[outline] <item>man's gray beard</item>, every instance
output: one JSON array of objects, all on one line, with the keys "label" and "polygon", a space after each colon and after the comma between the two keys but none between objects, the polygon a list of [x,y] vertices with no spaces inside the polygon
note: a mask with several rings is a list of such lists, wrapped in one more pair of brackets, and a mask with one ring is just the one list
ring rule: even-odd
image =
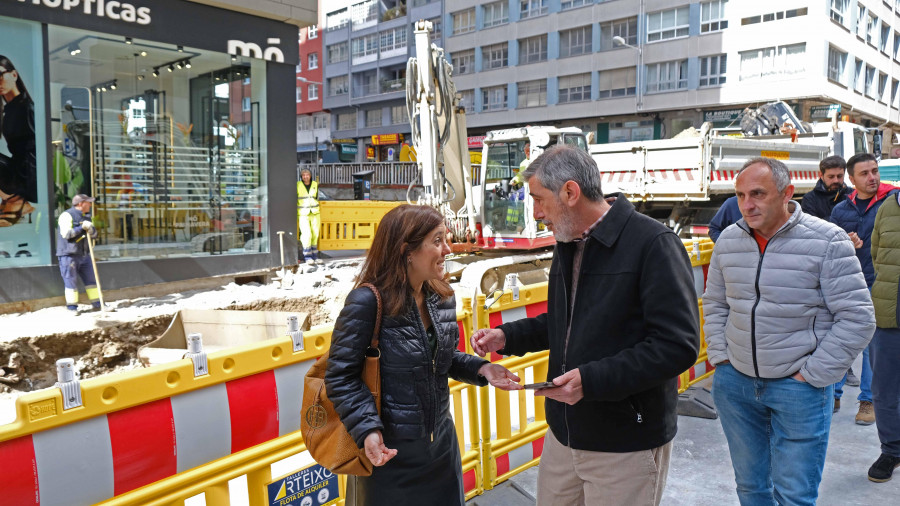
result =
[{"label": "man's gray beard", "polygon": [[[564,212],[563,216],[558,217],[557,221],[553,224],[554,229],[553,231],[555,239],[559,242],[567,243],[575,240],[578,237],[573,229],[574,218],[573,214],[567,208]],[[561,201],[559,206],[562,206]]]}]

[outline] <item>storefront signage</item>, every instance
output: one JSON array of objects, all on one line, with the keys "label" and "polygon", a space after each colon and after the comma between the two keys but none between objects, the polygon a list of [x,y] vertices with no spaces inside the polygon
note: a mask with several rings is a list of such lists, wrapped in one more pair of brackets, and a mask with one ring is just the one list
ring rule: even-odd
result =
[{"label": "storefront signage", "polygon": [[841,111],[841,104],[829,104],[831,105],[817,106],[812,106],[810,109],[810,119],[830,119],[836,117]]},{"label": "storefront signage", "polygon": [[467,144],[469,149],[481,149],[483,146],[483,142],[486,136],[469,136],[467,139]]},{"label": "storefront signage", "polygon": [[129,3],[109,0],[17,0],[21,3],[29,2],[34,5],[40,5],[53,9],[61,9],[65,11],[80,11],[87,15],[94,15],[100,17],[105,17],[113,20],[146,25],[151,24],[151,11],[149,7],[136,7]]},{"label": "storefront signage", "polygon": [[281,43],[280,38],[268,38],[266,43],[270,45],[263,51],[258,44],[236,40],[228,40],[227,44],[228,46],[227,52],[231,55],[239,56],[243,56],[271,61],[284,62],[284,55],[280,48],[274,46]]},{"label": "storefront signage", "polygon": [[373,145],[391,145],[400,144],[403,140],[402,134],[386,134],[382,135],[374,135],[371,137]]},{"label": "storefront signage", "polygon": [[287,506],[291,505],[310,506],[329,506],[335,504],[340,500],[338,476],[322,466],[314,463],[309,467],[279,479],[267,485],[267,489],[270,506]]},{"label": "storefront signage", "polygon": [[724,110],[708,110],[703,112],[703,122],[731,122],[739,119],[744,110],[740,109],[726,109]]},{"label": "storefront signage", "polygon": [[340,139],[332,139],[331,143],[336,144],[356,144],[356,141],[353,139],[342,138]]}]

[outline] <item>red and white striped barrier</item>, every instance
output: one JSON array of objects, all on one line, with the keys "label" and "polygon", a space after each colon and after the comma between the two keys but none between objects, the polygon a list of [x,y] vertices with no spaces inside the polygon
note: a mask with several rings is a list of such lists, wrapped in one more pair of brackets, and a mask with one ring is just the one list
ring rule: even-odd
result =
[{"label": "red and white striped barrier", "polygon": [[4,469],[0,476],[0,503],[14,505],[60,505],[91,504],[109,499],[153,482],[298,430],[300,425],[303,379],[313,360],[290,365],[92,418],[0,443],[0,456]]},{"label": "red and white striped barrier", "polygon": [[541,437],[531,442],[512,450],[505,454],[495,457],[497,469],[496,476],[499,477],[523,466],[535,459],[541,457],[544,441],[544,436]]},{"label": "red and white striped barrier", "polygon": [[[489,313],[489,328],[495,328],[503,323],[507,323],[521,319],[534,317],[547,312],[547,300],[496,312]],[[504,357],[498,353],[492,352],[490,358],[490,362],[495,362],[500,360]]]}]

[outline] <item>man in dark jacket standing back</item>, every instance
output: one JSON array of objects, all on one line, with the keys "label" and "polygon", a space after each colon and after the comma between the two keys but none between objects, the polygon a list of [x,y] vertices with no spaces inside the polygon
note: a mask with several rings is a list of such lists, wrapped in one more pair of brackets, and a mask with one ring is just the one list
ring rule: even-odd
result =
[{"label": "man in dark jacket standing back", "polygon": [[604,200],[597,165],[586,152],[569,146],[554,146],[535,159],[523,173],[534,201],[534,217],[553,230],[557,243],[549,279],[548,313],[508,323],[493,329],[481,329],[471,336],[473,348],[480,356],[493,351],[513,355],[549,349],[548,379],[556,386],[536,391],[546,400],[547,432],[539,471],[537,504],[566,506],[592,504],[657,505],[662,498],[676,426],[677,376],[696,362],[699,345],[699,315],[690,262],[683,244],[673,232],[651,218],[638,213],[622,194]]},{"label": "man in dark jacket standing back", "polygon": [[847,164],[842,157],[836,155],[827,157],[820,162],[820,177],[813,191],[806,193],[801,200],[801,211],[827,221],[830,217],[833,209],[836,205],[845,200],[852,190],[844,182],[844,177]]},{"label": "man in dark jacket standing back", "polygon": [[[853,241],[866,283],[870,290],[875,279],[875,275],[871,252],[871,238],[875,220],[878,211],[887,196],[897,193],[897,189],[890,185],[881,183],[877,160],[873,154],[864,153],[852,156],[847,163],[847,170],[850,179],[856,189],[849,195],[847,199],[836,206],[832,212],[830,221],[845,230]],[[871,392],[872,372],[869,359],[869,349],[867,346],[863,353],[858,400],[859,406],[854,423],[861,425],[872,425],[875,421],[872,391]],[[835,385],[835,404],[834,411],[839,411],[846,377]]]},{"label": "man in dark jacket standing back", "polygon": [[85,286],[85,290],[94,310],[100,310],[99,293],[90,258],[86,235],[90,234],[91,238],[97,238],[97,231],[90,220],[90,210],[95,199],[83,194],[78,194],[72,198],[73,206],[62,213],[58,219],[58,232],[56,247],[60,270],[64,282],[66,305],[67,309],[74,314],[78,315],[78,290],[77,283],[79,276]]}]

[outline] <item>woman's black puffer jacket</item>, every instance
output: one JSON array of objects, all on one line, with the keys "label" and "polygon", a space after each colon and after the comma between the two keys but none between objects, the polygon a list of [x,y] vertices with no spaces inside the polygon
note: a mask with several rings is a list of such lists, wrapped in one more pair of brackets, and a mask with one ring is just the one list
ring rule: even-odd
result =
[{"label": "woman's black puffer jacket", "polygon": [[360,379],[365,352],[371,341],[377,310],[377,299],[369,288],[361,287],[350,292],[334,328],[325,379],[327,393],[347,430],[361,449],[368,432],[381,429],[386,439],[417,439],[431,437],[437,421],[449,416],[449,398],[448,375],[457,380],[482,386],[488,381],[477,373],[486,360],[458,351],[459,333],[456,318],[456,305],[454,296],[441,301],[438,295],[427,292],[426,305],[438,335],[437,348],[434,359],[430,354],[424,326],[415,304],[411,298],[405,312],[396,316],[383,316],[380,335],[382,396],[380,418],[377,413],[373,397]]}]

